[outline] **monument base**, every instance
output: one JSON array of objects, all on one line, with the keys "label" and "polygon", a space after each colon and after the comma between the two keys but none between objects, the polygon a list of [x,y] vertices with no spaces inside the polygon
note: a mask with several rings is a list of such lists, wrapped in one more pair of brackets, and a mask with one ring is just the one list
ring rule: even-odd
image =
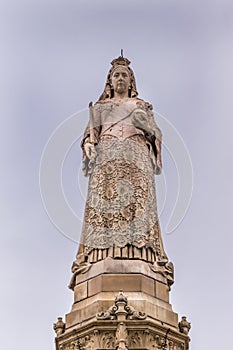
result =
[{"label": "monument base", "polygon": [[151,349],[188,350],[189,336],[179,331],[178,314],[173,311],[169,299],[169,287],[164,276],[151,270],[148,263],[138,260],[120,260],[108,258],[94,264],[89,271],[73,276],[74,292],[74,302],[70,313],[68,313],[62,331],[57,333],[56,350],[70,350],[81,349],[85,350],[110,349],[117,349],[121,350],[128,349]]}]

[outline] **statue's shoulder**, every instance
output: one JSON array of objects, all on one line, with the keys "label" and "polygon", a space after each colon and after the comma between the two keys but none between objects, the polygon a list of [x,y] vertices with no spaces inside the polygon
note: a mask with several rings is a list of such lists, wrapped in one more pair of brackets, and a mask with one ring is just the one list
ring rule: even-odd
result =
[{"label": "statue's shoulder", "polygon": [[100,113],[107,111],[108,111],[112,109],[112,105],[113,105],[112,101],[105,99],[107,100],[102,100],[98,101],[94,104],[94,108],[95,112],[102,114]]},{"label": "statue's shoulder", "polygon": [[112,102],[110,99],[106,99],[102,100],[99,100],[95,102],[95,106],[102,106],[108,104]]},{"label": "statue's shoulder", "polygon": [[94,106],[98,108],[103,108],[111,103],[112,103],[110,99],[107,99],[103,100],[99,100],[96,102],[95,102]]},{"label": "statue's shoulder", "polygon": [[148,110],[153,110],[153,105],[151,103],[147,102],[142,99],[138,98],[136,98],[137,104],[137,105]]}]

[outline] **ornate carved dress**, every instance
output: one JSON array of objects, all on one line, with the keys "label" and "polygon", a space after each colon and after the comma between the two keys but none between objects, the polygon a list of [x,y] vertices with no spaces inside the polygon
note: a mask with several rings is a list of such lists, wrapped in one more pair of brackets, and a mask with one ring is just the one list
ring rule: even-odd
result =
[{"label": "ornate carved dress", "polygon": [[[94,263],[107,257],[129,259],[140,259],[152,263],[156,262],[163,265],[168,261],[163,247],[157,211],[154,173],[161,173],[160,164],[157,160],[160,151],[161,133],[154,120],[151,105],[137,98],[126,98],[121,101],[115,101],[111,99],[97,102],[93,109],[94,124],[93,129],[97,155],[94,162],[90,162],[85,153],[83,155],[83,169],[86,175],[89,175],[89,184],[82,233],[82,237],[77,259],[73,267],[74,272],[79,265]],[[90,125],[88,125],[83,138],[82,145],[90,139]]]}]

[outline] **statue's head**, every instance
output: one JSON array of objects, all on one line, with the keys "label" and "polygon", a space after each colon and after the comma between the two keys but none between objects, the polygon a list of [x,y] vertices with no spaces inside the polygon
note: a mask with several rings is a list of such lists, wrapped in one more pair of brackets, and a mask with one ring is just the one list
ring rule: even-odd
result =
[{"label": "statue's head", "polygon": [[138,96],[138,93],[136,87],[136,83],[133,71],[132,70],[129,66],[130,65],[130,61],[126,58],[125,58],[121,56],[116,59],[115,59],[111,62],[112,66],[108,73],[107,78],[107,79],[103,93],[99,99],[100,100],[110,99],[114,97],[114,88],[116,88],[113,83],[114,77],[119,72],[125,72],[126,79],[127,83],[128,93],[128,97],[133,98]]}]

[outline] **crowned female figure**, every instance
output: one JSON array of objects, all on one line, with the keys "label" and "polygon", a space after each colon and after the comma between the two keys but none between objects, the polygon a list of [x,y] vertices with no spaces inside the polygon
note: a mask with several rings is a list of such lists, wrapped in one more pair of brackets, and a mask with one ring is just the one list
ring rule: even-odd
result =
[{"label": "crowned female figure", "polygon": [[89,183],[80,246],[72,270],[76,274],[90,268],[94,264],[109,257],[113,259],[125,259],[142,260],[148,263],[153,270],[167,276],[170,284],[173,280],[172,264],[168,262],[163,246],[157,210],[155,184],[155,174],[160,174],[162,166],[161,157],[161,132],[154,120],[152,105],[138,98],[135,78],[128,59],[121,56],[111,62],[112,66],[108,74],[104,92],[94,106],[90,105],[90,120],[85,131],[81,145],[83,152],[83,168],[85,175],[89,177]]}]

